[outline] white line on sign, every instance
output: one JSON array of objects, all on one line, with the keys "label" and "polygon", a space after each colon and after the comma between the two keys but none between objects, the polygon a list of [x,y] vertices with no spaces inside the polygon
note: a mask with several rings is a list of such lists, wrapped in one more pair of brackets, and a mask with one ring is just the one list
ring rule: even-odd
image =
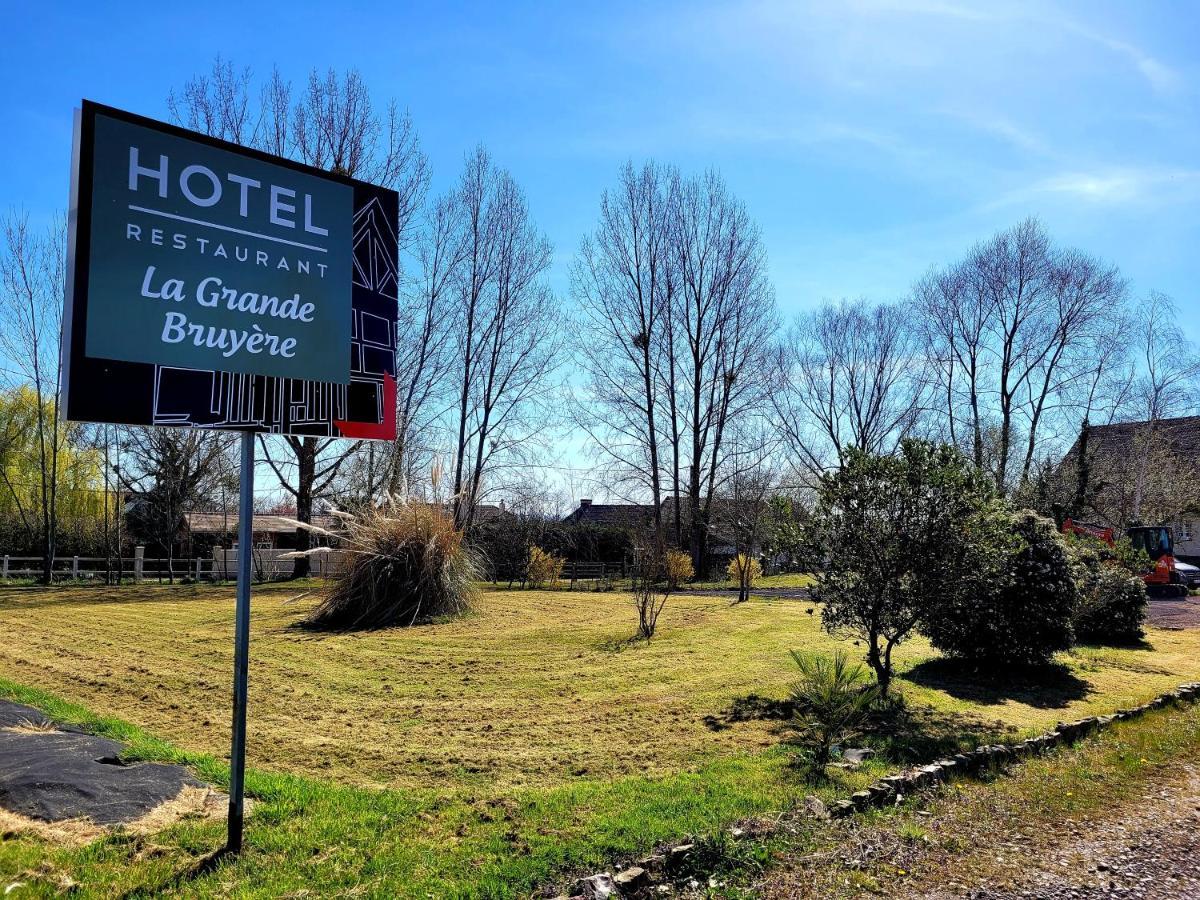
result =
[{"label": "white line on sign", "polygon": [[187,217],[167,212],[129,204],[130,210],[221,230],[320,252],[328,252],[326,248],[294,241],[219,224]]}]

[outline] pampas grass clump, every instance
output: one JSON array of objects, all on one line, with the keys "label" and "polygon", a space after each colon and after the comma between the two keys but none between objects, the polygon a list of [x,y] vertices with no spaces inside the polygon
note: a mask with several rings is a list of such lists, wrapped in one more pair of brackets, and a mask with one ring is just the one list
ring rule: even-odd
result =
[{"label": "pampas grass clump", "polygon": [[344,530],[336,535],[342,546],[344,562],[332,575],[333,586],[325,599],[304,622],[310,627],[333,630],[360,630],[411,625],[463,613],[469,608],[481,569],[450,516],[438,507],[422,504],[402,504],[385,511],[371,511],[358,518],[343,514]]}]

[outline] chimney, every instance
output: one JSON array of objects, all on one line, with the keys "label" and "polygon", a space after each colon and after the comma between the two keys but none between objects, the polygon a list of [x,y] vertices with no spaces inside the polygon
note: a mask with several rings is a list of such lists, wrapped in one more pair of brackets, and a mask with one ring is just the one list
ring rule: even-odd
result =
[{"label": "chimney", "polygon": [[591,499],[580,499],[580,507],[581,509],[589,507],[593,504]]}]

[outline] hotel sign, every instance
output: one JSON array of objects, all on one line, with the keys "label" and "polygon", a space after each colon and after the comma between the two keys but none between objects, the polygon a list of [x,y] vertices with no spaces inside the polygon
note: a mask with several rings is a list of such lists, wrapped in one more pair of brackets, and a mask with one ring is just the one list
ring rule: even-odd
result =
[{"label": "hotel sign", "polygon": [[86,350],[93,357],[348,383],[349,375],[352,189],[346,185],[97,112],[91,146],[83,149],[90,162],[91,189],[88,255]]},{"label": "hotel sign", "polygon": [[393,427],[397,257],[393,192],[87,101],[77,115],[70,228],[69,295],[64,323],[64,361],[67,377],[68,417],[76,419],[385,438]]}]

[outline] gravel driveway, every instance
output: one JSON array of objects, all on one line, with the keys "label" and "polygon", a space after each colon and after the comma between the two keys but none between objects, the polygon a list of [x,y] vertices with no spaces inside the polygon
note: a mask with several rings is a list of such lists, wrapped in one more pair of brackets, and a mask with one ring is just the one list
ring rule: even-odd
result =
[{"label": "gravel driveway", "polygon": [[1188,763],[1169,784],[1150,787],[1138,802],[1128,805],[1118,816],[1085,828],[1070,821],[1058,841],[1047,847],[1030,848],[1027,874],[1016,885],[999,888],[983,885],[962,894],[943,891],[923,894],[924,900],[943,900],[966,897],[976,900],[1005,900],[1012,898],[1043,898],[1049,900],[1122,897],[1143,900],[1200,899],[1200,767]]},{"label": "gravel driveway", "polygon": [[1186,597],[1188,598],[1165,600],[1153,600],[1149,601],[1148,618],[1148,623],[1162,628],[1200,628],[1200,597]]}]

